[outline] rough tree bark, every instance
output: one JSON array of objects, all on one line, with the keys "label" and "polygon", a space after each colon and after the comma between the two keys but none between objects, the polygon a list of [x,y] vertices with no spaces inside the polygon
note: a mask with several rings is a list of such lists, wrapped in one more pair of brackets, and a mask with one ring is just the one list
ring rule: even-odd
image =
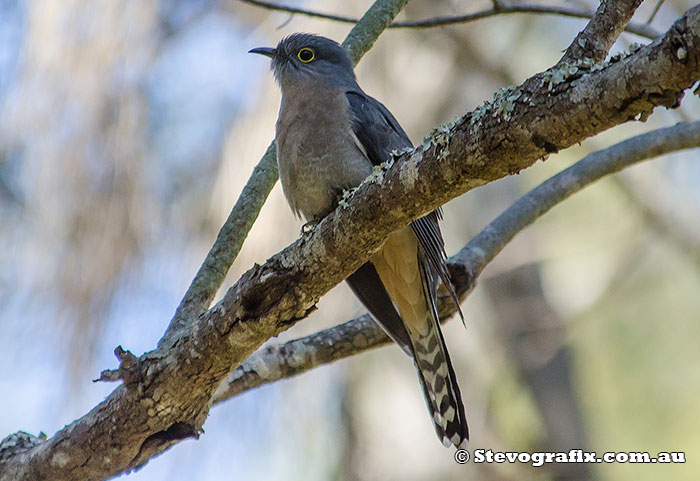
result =
[{"label": "rough tree bark", "polygon": [[307,315],[321,296],[361,265],[392,231],[470,189],[521,170],[550,154],[623,122],[646,118],[656,106],[677,107],[685,90],[700,78],[700,5],[688,11],[664,36],[631,54],[605,64],[586,62],[561,65],[528,79],[522,85],[499,92],[495,100],[434,131],[416,150],[398,155],[390,168],[376,172],[315,228],[261,266],[255,265],[230,288],[222,300],[196,319],[182,324],[168,342],[139,358],[118,349],[121,368],[104,378],[120,378],[124,383],[94,409],[47,440],[15,438],[21,440],[0,453],[0,480],[50,479],[73,480],[101,480],[141,465],[179,440],[200,435],[214,392],[227,375],[265,341]]}]

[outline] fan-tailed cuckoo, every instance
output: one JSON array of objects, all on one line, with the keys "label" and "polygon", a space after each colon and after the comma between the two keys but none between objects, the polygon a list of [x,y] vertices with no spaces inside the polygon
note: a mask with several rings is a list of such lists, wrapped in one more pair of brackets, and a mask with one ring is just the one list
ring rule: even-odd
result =
[{"label": "fan-tailed cuckoo", "polygon": [[[276,48],[256,48],[249,51],[272,58],[272,69],[283,94],[276,129],[276,143],[280,179],[285,196],[295,214],[300,214],[309,222],[316,222],[332,211],[340,194],[359,185],[372,171],[372,167],[388,160],[392,151],[413,146],[407,135],[392,114],[381,103],[364,93],[356,81],[351,60],[341,46],[330,39],[310,34],[293,34],[280,41]],[[442,281],[456,301],[445,260],[444,243],[438,223],[441,213],[437,210],[392,233],[379,251],[346,280],[352,290],[386,332],[413,359],[437,435],[445,445],[466,446],[468,429],[456,376],[451,363],[440,327],[436,304],[438,282]]]}]

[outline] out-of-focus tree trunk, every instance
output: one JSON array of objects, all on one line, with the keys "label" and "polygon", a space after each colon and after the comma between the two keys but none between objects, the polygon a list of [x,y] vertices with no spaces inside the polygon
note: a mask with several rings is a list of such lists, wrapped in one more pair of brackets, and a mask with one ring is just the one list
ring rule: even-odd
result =
[{"label": "out-of-focus tree trunk", "polygon": [[[545,299],[541,283],[539,265],[527,264],[485,280],[482,285],[492,299],[498,324],[496,330],[517,370],[518,374],[531,393],[546,433],[543,445],[536,448],[550,452],[559,452],[574,449],[590,450],[583,427],[583,420],[573,379],[572,352],[565,342],[565,325]],[[557,481],[581,481],[594,479],[589,464],[557,463],[550,466]]]}]

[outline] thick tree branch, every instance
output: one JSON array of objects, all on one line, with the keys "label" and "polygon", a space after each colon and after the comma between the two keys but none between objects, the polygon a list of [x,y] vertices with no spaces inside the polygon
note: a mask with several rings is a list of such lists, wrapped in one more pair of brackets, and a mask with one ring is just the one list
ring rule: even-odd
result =
[{"label": "thick tree branch", "polygon": [[[555,15],[575,18],[588,19],[593,18],[594,12],[566,5],[554,6],[503,2],[499,2],[498,6],[467,14],[451,16],[439,16],[421,20],[397,21],[393,22],[388,28],[432,28],[471,22],[504,14],[534,14]],[[358,19],[346,16],[318,12],[302,8],[285,5],[273,2],[257,0],[238,0],[244,3],[272,10],[285,12],[345,23],[356,23]],[[647,24],[640,24],[630,23],[624,28],[628,33],[632,33],[652,40],[660,34]]]},{"label": "thick tree branch", "polygon": [[[680,150],[700,147],[700,121],[652,131],[627,140],[608,148],[588,155],[575,164],[544,182],[519,199],[488,225],[458,253],[449,260],[451,271],[464,273],[454,278],[462,302],[485,267],[517,234],[562,201],[602,178],[642,161]],[[389,343],[389,339],[368,314],[302,338],[267,347],[254,353],[230,374],[214,395],[213,403],[221,402],[255,387],[298,375],[319,366]],[[441,317],[444,321],[455,312],[451,299],[441,297]]]},{"label": "thick tree branch", "polygon": [[46,479],[79,480],[103,479],[140,465],[180,440],[199,435],[214,392],[232,369],[239,365],[269,338],[280,333],[308,314],[320,297],[361,265],[391,232],[470,189],[521,170],[548,154],[627,121],[648,116],[656,106],[677,107],[684,91],[700,78],[700,5],[688,11],[664,36],[633,54],[604,66],[557,69],[536,75],[518,87],[502,91],[494,101],[433,132],[415,151],[405,153],[386,171],[376,172],[351,195],[346,206],[336,209],[315,228],[261,266],[255,265],[231,287],[222,300],[184,329],[182,335],[166,349],[158,349],[137,358],[121,377],[126,381],[90,412],[42,443],[17,453],[1,465],[0,480],[27,480]]},{"label": "thick tree branch", "polygon": [[[210,305],[238,254],[268,196],[278,179],[276,148],[273,140],[255,168],[218,235],[216,240],[199,269],[179,305],[164,336],[159,342],[159,347],[165,347],[175,342],[182,334],[188,323],[194,322]],[[356,65],[409,0],[377,0],[366,12],[349,33],[342,44]]]}]

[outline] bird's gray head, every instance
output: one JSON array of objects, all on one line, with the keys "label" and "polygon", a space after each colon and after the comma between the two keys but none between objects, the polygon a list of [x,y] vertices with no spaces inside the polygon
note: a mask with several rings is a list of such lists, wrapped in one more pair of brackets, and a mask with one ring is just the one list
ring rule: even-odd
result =
[{"label": "bird's gray head", "polygon": [[255,48],[248,52],[266,55],[272,59],[272,69],[277,80],[284,90],[286,85],[300,85],[321,80],[325,81],[329,87],[350,86],[356,83],[352,62],[343,48],[336,42],[327,38],[311,34],[301,33],[296,33],[283,38],[275,48]]}]

